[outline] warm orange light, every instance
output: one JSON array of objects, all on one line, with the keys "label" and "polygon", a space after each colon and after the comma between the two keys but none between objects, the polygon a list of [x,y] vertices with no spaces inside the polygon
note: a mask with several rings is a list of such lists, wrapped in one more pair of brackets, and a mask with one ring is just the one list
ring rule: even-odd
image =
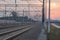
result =
[{"label": "warm orange light", "polygon": [[51,3],[51,19],[56,19],[57,21],[57,18],[60,18],[60,10],[59,12],[60,8],[60,3]]},{"label": "warm orange light", "polygon": [[51,3],[51,9],[55,9],[57,7],[56,3]]},{"label": "warm orange light", "polygon": [[[57,4],[55,3],[50,3],[51,9],[53,9],[57,8]],[[49,8],[49,3],[47,3],[47,8]]]}]

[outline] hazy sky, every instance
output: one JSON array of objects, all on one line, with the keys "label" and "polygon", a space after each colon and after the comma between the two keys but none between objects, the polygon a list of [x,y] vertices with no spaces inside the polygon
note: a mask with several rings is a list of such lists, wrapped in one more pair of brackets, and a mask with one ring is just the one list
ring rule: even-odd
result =
[{"label": "hazy sky", "polygon": [[60,20],[60,0],[51,0],[51,18],[53,19]]},{"label": "hazy sky", "polygon": [[[33,11],[33,12],[29,12],[30,14],[28,14],[28,12],[24,12],[25,13],[25,15],[27,15],[32,18],[40,19],[39,17],[40,17],[41,13],[42,13],[42,9],[41,9],[42,3],[39,0],[30,0],[30,1],[24,0],[22,1],[22,0],[16,0],[16,3],[21,5],[17,5],[18,6],[16,10],[23,11],[24,10],[24,11],[29,11],[29,9],[30,9],[30,11]],[[0,1],[0,4],[15,4],[15,0],[5,0],[6,1],[2,0]],[[6,10],[15,10],[15,8],[14,7],[6,7],[7,9]],[[6,8],[2,7],[3,5],[0,6],[0,10],[4,10]],[[23,14],[23,12],[18,12],[19,13],[18,15],[22,15]],[[30,5],[30,8],[28,8],[28,4],[32,4],[32,5]],[[3,13],[0,13],[0,16],[2,16],[3,15]],[[8,16],[12,14],[9,13],[9,14],[5,14],[8,15]],[[37,12],[34,12],[34,11],[37,11]],[[23,4],[22,6],[21,4]],[[25,5],[25,4],[27,4]],[[40,11],[38,12],[38,11]],[[35,5],[34,5],[35,4]],[[13,5],[12,5],[13,6]]]},{"label": "hazy sky", "polygon": [[[58,19],[59,21],[60,15],[60,0],[51,0],[51,19]],[[32,5],[30,6],[35,6],[35,7],[31,7],[30,10],[33,11],[37,11],[35,10],[40,11],[38,10],[42,11],[41,8],[42,7],[36,7],[37,6],[41,6],[42,3],[38,0],[31,0],[30,2],[29,0],[29,4],[38,4],[36,5]],[[15,3],[14,0],[5,0],[5,3],[4,0],[0,0],[0,4],[6,4],[4,3],[8,4],[6,3],[10,4],[14,4]],[[19,0],[17,0],[17,5],[18,3],[21,4],[28,4],[28,3],[26,0],[25,1]],[[25,7],[22,8],[20,4],[20,7],[16,9],[24,11],[23,10],[23,9],[28,11],[28,9],[29,8]],[[38,15],[42,12],[39,13],[39,12],[34,13],[36,12],[32,12],[30,15],[35,17],[36,15],[40,16]],[[7,11],[9,9],[14,10],[16,8],[11,7],[13,8],[7,8]],[[4,9],[3,7],[0,7],[0,11],[1,9],[5,10]],[[2,15],[3,14],[0,15],[1,17]],[[24,5],[27,6],[29,5]],[[21,14],[23,13],[22,11]],[[47,4],[48,4],[48,3],[47,2]],[[48,7],[48,6],[47,5],[47,7]],[[8,15],[8,14],[7,13],[7,15]],[[28,16],[29,16],[29,15],[28,14]]]}]

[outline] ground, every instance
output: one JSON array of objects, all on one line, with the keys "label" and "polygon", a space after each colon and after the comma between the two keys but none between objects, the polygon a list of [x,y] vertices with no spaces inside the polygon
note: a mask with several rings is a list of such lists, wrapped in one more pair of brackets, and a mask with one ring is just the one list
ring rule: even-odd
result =
[{"label": "ground", "polygon": [[14,39],[12,40],[38,40],[39,34],[40,36],[41,29],[41,25],[40,24],[36,24],[31,27],[34,27],[30,30],[18,36]]}]

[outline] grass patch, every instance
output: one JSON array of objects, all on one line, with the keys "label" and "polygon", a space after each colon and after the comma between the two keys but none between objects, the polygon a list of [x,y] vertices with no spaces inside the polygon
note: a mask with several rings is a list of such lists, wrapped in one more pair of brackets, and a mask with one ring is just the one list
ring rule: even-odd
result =
[{"label": "grass patch", "polygon": [[51,25],[51,31],[48,35],[48,39],[51,40],[60,40],[60,29],[58,29]]}]

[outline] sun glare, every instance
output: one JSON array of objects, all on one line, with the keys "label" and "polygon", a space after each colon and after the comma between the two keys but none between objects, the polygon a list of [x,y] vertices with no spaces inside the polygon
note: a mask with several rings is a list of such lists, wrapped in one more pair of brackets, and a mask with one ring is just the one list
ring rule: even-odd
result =
[{"label": "sun glare", "polygon": [[51,3],[51,9],[55,9],[57,7],[56,3]]}]

